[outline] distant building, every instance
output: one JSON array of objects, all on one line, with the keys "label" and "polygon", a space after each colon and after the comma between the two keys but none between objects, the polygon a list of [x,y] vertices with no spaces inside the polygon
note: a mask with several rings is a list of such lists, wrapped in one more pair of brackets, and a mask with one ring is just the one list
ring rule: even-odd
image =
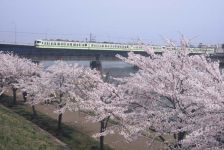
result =
[{"label": "distant building", "polygon": [[217,46],[216,44],[215,52],[218,53],[224,53],[224,44],[218,44]]},{"label": "distant building", "polygon": [[208,46],[202,43],[199,43],[198,48],[207,48]]}]

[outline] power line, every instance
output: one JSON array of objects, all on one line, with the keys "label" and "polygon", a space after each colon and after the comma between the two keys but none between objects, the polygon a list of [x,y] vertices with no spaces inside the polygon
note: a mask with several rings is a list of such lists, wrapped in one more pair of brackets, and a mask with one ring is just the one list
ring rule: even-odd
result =
[{"label": "power line", "polygon": [[[71,36],[70,39],[73,36],[74,39],[75,37],[79,39],[82,38],[83,40],[89,37],[89,34],[83,34],[67,33],[56,33],[40,32],[36,32],[20,31],[4,30],[0,30],[0,33],[8,33],[15,34],[16,31],[16,35],[15,36],[19,37],[19,34],[21,37],[21,34],[25,34],[33,36],[43,36],[43,38],[49,37],[52,38],[51,36]],[[122,36],[111,36],[107,34],[108,35],[98,34],[91,34],[91,37],[94,37],[94,40],[101,39],[100,41],[108,41],[106,40],[113,41],[118,41],[135,42],[139,39],[145,42],[151,42],[151,40],[149,39],[141,38],[137,37],[133,38]],[[67,37],[56,37],[59,38],[69,38]]]}]

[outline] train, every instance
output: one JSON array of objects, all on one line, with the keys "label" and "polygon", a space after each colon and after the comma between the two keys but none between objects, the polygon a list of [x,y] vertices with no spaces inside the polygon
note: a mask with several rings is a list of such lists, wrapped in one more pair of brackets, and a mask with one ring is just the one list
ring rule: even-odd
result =
[{"label": "train", "polygon": [[[144,52],[145,50],[145,48],[151,48],[156,52],[162,52],[165,50],[179,50],[182,48],[180,47],[171,47],[167,46],[151,45],[135,44],[119,43],[99,42],[87,42],[75,41],[55,40],[35,40],[34,45],[37,48],[43,48],[62,49],[81,50],[94,50],[113,51],[123,51]],[[206,48],[188,48],[188,50],[192,53],[214,53],[215,49],[214,48],[210,48],[204,47]]]}]

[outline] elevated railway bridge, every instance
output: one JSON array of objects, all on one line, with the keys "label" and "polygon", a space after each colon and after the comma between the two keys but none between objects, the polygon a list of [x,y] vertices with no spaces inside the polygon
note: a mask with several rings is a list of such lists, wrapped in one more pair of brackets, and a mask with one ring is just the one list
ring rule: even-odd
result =
[{"label": "elevated railway bridge", "polygon": [[[68,60],[87,60],[91,62],[96,62],[100,63],[100,61],[118,61],[118,58],[114,55],[119,54],[126,57],[129,51],[115,50],[102,49],[102,48],[98,50],[96,47],[93,51],[93,49],[82,49],[84,48],[77,49],[79,48],[73,49],[69,49],[62,47],[60,48],[38,47],[31,45],[26,45],[6,44],[0,44],[0,51],[8,52],[12,52],[22,57],[28,58],[34,61],[35,62],[46,61],[63,60],[67,61]],[[224,67],[224,53],[217,53],[213,52],[209,54],[210,58],[215,61],[219,61],[220,65]],[[147,55],[146,52],[142,51],[136,51],[134,52],[143,55]],[[192,52],[192,54],[202,54],[199,52]],[[161,51],[156,51],[157,53],[161,53]]]}]

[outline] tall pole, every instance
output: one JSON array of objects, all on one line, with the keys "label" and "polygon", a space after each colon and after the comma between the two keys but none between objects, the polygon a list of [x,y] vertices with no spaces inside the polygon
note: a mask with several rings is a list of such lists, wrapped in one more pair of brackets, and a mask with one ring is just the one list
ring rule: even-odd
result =
[{"label": "tall pole", "polygon": [[16,45],[17,41],[17,30],[16,23],[13,22],[14,28],[14,42]]},{"label": "tall pole", "polygon": [[92,42],[92,33],[90,33],[90,37],[89,42]]}]

